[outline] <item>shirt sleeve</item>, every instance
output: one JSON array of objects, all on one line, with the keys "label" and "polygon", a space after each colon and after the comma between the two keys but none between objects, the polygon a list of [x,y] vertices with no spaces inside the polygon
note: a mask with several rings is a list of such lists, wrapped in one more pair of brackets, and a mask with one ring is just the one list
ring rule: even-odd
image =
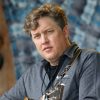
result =
[{"label": "shirt sleeve", "polygon": [[92,54],[87,56],[84,61],[82,67],[80,76],[79,87],[79,100],[100,100],[100,54],[95,52],[96,53],[92,53]]},{"label": "shirt sleeve", "polygon": [[25,75],[22,75],[22,76],[17,82],[14,87],[13,87],[7,92],[3,94],[0,98],[0,100],[23,100],[26,94],[25,91],[25,81],[24,83],[25,79]]}]

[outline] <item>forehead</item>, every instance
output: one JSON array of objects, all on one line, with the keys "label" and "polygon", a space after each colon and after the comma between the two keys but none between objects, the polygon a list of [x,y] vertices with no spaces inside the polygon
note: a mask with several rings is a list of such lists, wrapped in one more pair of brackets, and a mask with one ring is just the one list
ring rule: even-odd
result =
[{"label": "forehead", "polygon": [[55,28],[60,27],[58,25],[52,18],[48,17],[43,17],[39,19],[38,20],[38,26],[35,30],[31,30],[35,32],[38,31],[44,31],[42,30],[46,31],[44,30],[51,28]]},{"label": "forehead", "polygon": [[43,17],[39,19],[38,22],[39,26],[46,26],[44,25],[49,26],[53,26],[51,25],[57,26],[57,24],[54,20],[53,18],[49,17]]}]

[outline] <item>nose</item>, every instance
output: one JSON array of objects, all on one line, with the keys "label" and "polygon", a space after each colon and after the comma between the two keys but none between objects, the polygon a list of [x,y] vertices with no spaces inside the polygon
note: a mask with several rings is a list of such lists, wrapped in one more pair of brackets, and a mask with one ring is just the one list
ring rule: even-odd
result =
[{"label": "nose", "polygon": [[48,43],[48,37],[44,34],[42,34],[41,37],[41,43],[43,44]]}]

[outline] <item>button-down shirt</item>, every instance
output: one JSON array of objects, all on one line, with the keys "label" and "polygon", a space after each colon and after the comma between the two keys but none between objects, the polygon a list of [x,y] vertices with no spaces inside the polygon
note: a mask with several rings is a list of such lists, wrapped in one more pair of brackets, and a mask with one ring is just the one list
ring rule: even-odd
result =
[{"label": "button-down shirt", "polygon": [[[81,49],[81,53],[77,59],[73,64],[69,70],[68,70],[67,74],[63,77],[62,81],[64,84],[64,88],[63,93],[62,100],[100,100],[100,54],[97,52],[93,50],[89,49]],[[42,60],[41,62],[36,64],[32,67],[27,70],[21,77],[17,82],[14,87],[13,87],[7,92],[2,96],[1,95],[0,100],[23,100],[24,97],[28,97],[28,98],[36,100],[40,100],[40,98],[43,94],[44,93],[47,86],[50,80],[49,79],[48,75],[47,75],[44,67],[45,65]],[[73,45],[69,49],[68,48],[64,54],[65,56],[66,54],[66,59],[65,61],[67,62],[73,58],[75,50],[79,47],[75,44],[71,44]],[[63,71],[65,66],[62,65],[62,67],[59,72],[60,73]],[[66,65],[67,67],[67,64]]]}]

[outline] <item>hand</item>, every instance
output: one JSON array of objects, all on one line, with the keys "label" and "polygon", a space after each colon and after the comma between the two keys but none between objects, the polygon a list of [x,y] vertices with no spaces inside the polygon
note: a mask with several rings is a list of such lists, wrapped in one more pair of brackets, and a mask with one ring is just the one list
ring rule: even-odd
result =
[{"label": "hand", "polygon": [[41,100],[45,100],[45,95],[44,95],[39,99]]},{"label": "hand", "polygon": [[25,100],[29,100],[26,96],[24,99]]}]

